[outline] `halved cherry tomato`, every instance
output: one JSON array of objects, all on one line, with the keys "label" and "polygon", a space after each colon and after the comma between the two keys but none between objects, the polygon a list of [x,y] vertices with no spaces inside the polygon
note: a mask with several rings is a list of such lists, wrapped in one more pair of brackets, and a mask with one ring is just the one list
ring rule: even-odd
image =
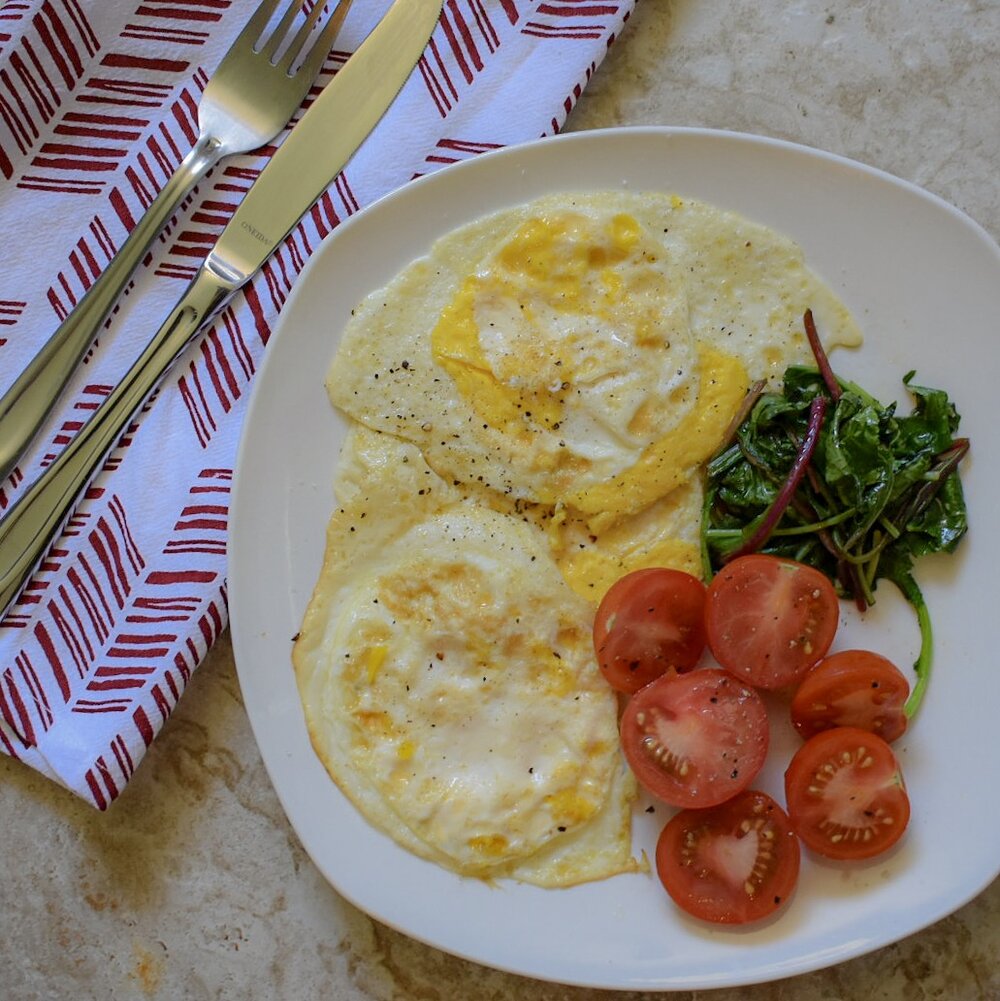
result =
[{"label": "halved cherry tomato", "polygon": [[698,662],[705,646],[704,608],[706,588],[700,580],[684,572],[666,568],[650,568],[632,572],[618,580],[606,593],[597,610],[594,626],[594,647],[600,667],[609,684],[618,691],[631,694],[665,673],[681,673],[691,670]]},{"label": "halved cherry tomato", "polygon": [[667,823],[658,840],[655,856],[657,872],[664,887],[679,907],[697,918],[718,923],[740,924],[759,920],[775,912],[789,899],[796,885],[800,866],[800,847],[786,814],[772,798],[760,791],[748,790],[719,806],[706,810],[682,810]]},{"label": "halved cherry tomato", "polygon": [[786,801],[793,828],[806,845],[818,853],[833,859],[866,859],[884,852],[900,839],[909,821],[910,805],[900,767],[890,747],[881,737],[855,727],[842,727],[824,731],[809,739],[794,756],[785,774]]},{"label": "halved cherry tomato", "polygon": [[706,618],[708,646],[723,667],[752,684],[765,689],[782,688],[799,680],[805,672],[826,654],[833,640],[838,624],[839,602],[832,584],[820,571],[800,563],[763,554],[755,554],[735,559],[717,573],[707,589]]},{"label": "halved cherry tomato", "polygon": [[647,791],[670,805],[681,807],[713,807],[748,787],[763,765],[769,742],[769,727],[766,709],[758,692],[726,671],[708,668],[681,675],[665,675],[631,697],[623,712],[620,728],[624,754],[636,777]]},{"label": "halved cherry tomato", "polygon": [[828,656],[807,673],[792,699],[790,711],[793,725],[803,737],[808,738],[821,731],[840,726],[852,726],[875,733],[891,743],[905,732],[908,721],[903,709],[910,691],[908,681],[890,660],[876,653],[864,650],[844,650]]}]

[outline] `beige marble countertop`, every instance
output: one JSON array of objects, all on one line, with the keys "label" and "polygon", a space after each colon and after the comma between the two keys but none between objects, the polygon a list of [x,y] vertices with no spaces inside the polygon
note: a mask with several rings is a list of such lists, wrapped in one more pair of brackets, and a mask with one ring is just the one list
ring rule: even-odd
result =
[{"label": "beige marble countertop", "polygon": [[[0,922],[0,996],[12,999],[336,998],[348,1001],[511,1001],[592,1001],[615,993],[533,982],[448,956],[375,923],[339,897],[315,869],[289,827],[265,771],[244,712],[227,634],[196,673],[188,691],[121,799],[102,816],[18,763],[0,758],[0,818],[5,865]],[[969,214],[997,238],[1000,234],[1000,4],[995,0],[643,0],[570,118],[573,130],[628,124],[665,124],[719,127],[793,140],[849,156],[924,186]],[[828,970],[753,988],[680,995],[724,1001],[899,1001],[1000,999],[1000,881],[958,912],[896,945]],[[654,995],[620,994],[629,1001]]]}]

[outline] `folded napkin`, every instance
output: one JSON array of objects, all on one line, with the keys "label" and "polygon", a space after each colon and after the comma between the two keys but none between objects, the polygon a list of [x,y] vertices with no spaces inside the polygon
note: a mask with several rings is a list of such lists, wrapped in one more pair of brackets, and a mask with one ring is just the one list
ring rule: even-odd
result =
[{"label": "folded napkin", "polygon": [[[414,177],[492,149],[556,133],[634,7],[633,0],[445,0],[444,13],[422,60],[387,116],[263,270],[182,356],[108,459],[33,579],[0,623],[0,747],[103,810],[121,793],[202,658],[226,626],[226,539],[228,504],[241,421],[252,381],[279,312],[308,257],[341,220]],[[0,230],[6,240],[0,282],[0,392],[4,392],[90,284],[196,138],[197,102],[208,77],[257,4],[257,0],[73,0],[21,0],[0,7]],[[191,197],[156,243],[30,454],[0,488],[0,514],[55,456],[126,370],[172,307],[267,157],[267,150],[223,161]],[[326,83],[389,6],[389,0],[356,0],[317,85]]]}]

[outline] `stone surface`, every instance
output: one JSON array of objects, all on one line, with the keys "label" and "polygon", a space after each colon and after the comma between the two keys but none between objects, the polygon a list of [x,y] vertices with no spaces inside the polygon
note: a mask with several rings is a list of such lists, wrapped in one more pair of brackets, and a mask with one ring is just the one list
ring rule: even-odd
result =
[{"label": "stone surface", "polygon": [[[0,819],[6,864],[0,912],[0,996],[12,999],[336,998],[348,1001],[588,1001],[617,997],[631,1001],[660,995],[612,993],[540,983],[485,969],[426,947],[367,918],[330,889],[303,851],[286,820],[261,761],[242,704],[227,635],[195,674],[191,686],[121,800],[103,816],[15,762],[0,758]],[[570,130],[640,123],[709,126],[785,138],[846,155],[926,187],[968,213],[997,238],[1000,234],[1000,190],[994,177],[1000,158],[1000,3],[986,2],[820,0],[640,0],[637,11],[571,116]],[[1000,997],[1000,882],[935,926],[892,946],[825,971],[751,988],[676,995],[718,1001],[997,1001]]]}]

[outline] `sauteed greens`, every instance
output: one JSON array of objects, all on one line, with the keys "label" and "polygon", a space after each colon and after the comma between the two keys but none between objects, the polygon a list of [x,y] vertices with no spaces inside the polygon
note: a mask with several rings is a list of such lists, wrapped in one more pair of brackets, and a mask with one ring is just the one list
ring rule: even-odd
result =
[{"label": "sauteed greens", "polygon": [[727,560],[755,551],[791,558],[820,569],[833,580],[840,596],[853,599],[862,610],[874,602],[877,582],[884,577],[894,583],[916,611],[922,643],[915,667],[917,678],[905,711],[912,718],[926,690],[932,656],[932,630],[928,608],[913,573],[914,559],[931,552],[953,552],[967,529],[966,507],[957,467],[970,446],[967,438],[955,437],[960,418],[946,392],[913,384],[914,371],[902,379],[914,401],[910,414],[897,415],[895,402],[886,407],[859,386],[834,375],[820,345],[809,312],[804,320],[818,366],[787,368],[781,392],[762,392],[762,385],[755,386],[728,442],[709,464],[702,528],[702,551],[706,580]]}]

